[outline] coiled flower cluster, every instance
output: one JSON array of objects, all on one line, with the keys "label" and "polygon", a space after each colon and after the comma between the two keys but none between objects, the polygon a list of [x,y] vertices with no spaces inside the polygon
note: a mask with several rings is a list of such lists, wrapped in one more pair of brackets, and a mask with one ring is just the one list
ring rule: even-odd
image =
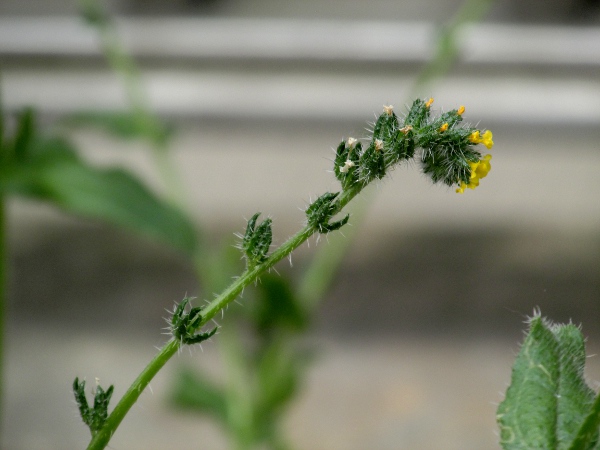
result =
[{"label": "coiled flower cluster", "polygon": [[488,130],[484,132],[463,124],[464,105],[435,117],[431,113],[432,98],[426,101],[419,99],[415,100],[404,118],[400,120],[393,110],[393,106],[384,106],[383,111],[374,125],[370,143],[365,149],[357,139],[349,138],[338,145],[336,152],[334,171],[344,190],[357,186],[362,187],[374,180],[383,178],[386,172],[402,161],[418,157],[423,172],[429,176],[434,183],[441,182],[449,186],[457,186],[456,193],[463,193],[466,188],[473,189],[479,185],[479,180],[485,177],[491,168],[490,161],[491,155],[482,156],[475,146],[482,143],[488,150],[493,147],[492,133]]}]

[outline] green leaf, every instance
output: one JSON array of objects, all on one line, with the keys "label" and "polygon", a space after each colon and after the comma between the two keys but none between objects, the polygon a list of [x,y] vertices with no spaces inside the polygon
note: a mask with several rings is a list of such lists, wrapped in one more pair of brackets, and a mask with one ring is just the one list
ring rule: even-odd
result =
[{"label": "green leaf", "polygon": [[223,390],[205,375],[197,372],[189,368],[181,368],[178,374],[171,396],[171,400],[173,404],[180,408],[209,414],[217,420],[224,426],[228,427],[228,411],[227,404]]},{"label": "green leaf", "polygon": [[0,169],[0,190],[50,202],[72,213],[91,218],[103,220],[116,225],[125,227],[166,243],[189,254],[193,254],[197,243],[194,227],[180,211],[161,200],[131,174],[125,170],[98,168],[89,165],[78,159],[72,147],[67,141],[59,139],[38,139],[29,144],[28,157],[26,161]]},{"label": "green leaf", "polygon": [[282,416],[284,409],[288,407],[298,390],[309,357],[307,353],[291,348],[290,343],[283,339],[275,338],[270,341],[257,360],[255,398],[255,421],[256,433],[263,439],[273,435]]},{"label": "green leaf", "polygon": [[[585,383],[583,377],[583,368],[585,360],[584,340],[578,328],[572,325],[552,325],[538,315],[531,319],[530,329],[513,366],[511,384],[507,390],[505,400],[499,405],[497,418],[500,428],[500,443],[505,450],[531,449],[568,450],[583,421],[588,414],[595,394]],[[597,431],[595,435],[581,450],[593,448]]]},{"label": "green leaf", "polygon": [[33,111],[28,107],[20,116],[18,120],[17,132],[14,139],[13,148],[13,155],[16,160],[21,161],[26,158],[29,145],[34,137],[35,124]]},{"label": "green leaf", "polygon": [[[561,382],[557,393],[558,403],[558,413],[556,431],[559,443],[559,449],[567,449],[573,440],[591,408],[595,395],[593,390],[585,383],[583,374],[586,357],[585,350],[585,341],[578,327],[572,324],[556,326],[552,329],[559,344]],[[588,449],[592,447],[580,447]]]},{"label": "green leaf", "polygon": [[261,282],[257,285],[259,294],[256,300],[256,308],[253,309],[257,330],[263,335],[268,334],[277,327],[286,328],[295,331],[301,331],[307,326],[308,322],[307,314],[303,310],[292,288],[290,281],[286,277],[278,276],[266,272],[261,278]]}]

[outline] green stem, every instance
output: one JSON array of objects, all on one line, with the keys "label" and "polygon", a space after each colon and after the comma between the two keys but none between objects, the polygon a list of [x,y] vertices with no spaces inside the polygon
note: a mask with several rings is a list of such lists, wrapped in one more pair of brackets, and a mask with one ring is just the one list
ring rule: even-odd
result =
[{"label": "green stem", "polygon": [[147,386],[158,372],[178,350],[181,344],[175,340],[171,340],[166,344],[139,375],[121,399],[107,419],[102,429],[95,434],[87,448],[89,450],[93,450],[104,449],[125,416]]},{"label": "green stem", "polygon": [[[92,439],[87,450],[100,450],[105,448],[114,433],[129,410],[135,403],[143,391],[157,373],[176,352],[180,347],[180,342],[172,340],[165,345],[136,379],[115,407],[102,428]],[[278,262],[286,257],[316,232],[314,227],[306,225],[271,254],[267,260],[251,269],[247,270],[216,298],[202,310],[203,319],[198,328],[205,324],[237,297],[243,290],[247,286],[253,282],[264,272],[270,269]],[[339,213],[362,189],[362,185],[358,184],[342,193],[335,205],[335,212]]]},{"label": "green stem", "polygon": [[3,418],[2,412],[3,410],[3,392],[5,384],[4,383],[4,365],[5,325],[6,297],[6,283],[7,279],[6,274],[6,257],[6,213],[5,208],[6,208],[4,195],[0,192],[0,429],[2,428]]},{"label": "green stem", "polygon": [[492,5],[495,0],[466,0],[451,20],[442,30],[437,41],[437,47],[435,56],[420,72],[411,90],[411,98],[419,95],[424,87],[428,86],[434,79],[439,77],[448,72],[454,63],[458,58],[460,49],[459,34],[463,29],[466,24],[479,22]]}]

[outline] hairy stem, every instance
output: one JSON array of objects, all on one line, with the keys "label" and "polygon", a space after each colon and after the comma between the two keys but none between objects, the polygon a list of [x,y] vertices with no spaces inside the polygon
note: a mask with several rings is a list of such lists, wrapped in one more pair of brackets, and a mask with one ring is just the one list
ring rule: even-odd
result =
[{"label": "hairy stem", "polygon": [[107,419],[103,427],[93,437],[87,448],[90,450],[104,449],[125,416],[146,387],[157,373],[180,348],[180,342],[172,340],[166,344],[139,375],[121,399]]},{"label": "hairy stem", "polygon": [[[115,407],[102,428],[92,439],[87,450],[97,450],[104,449],[119,425],[129,410],[135,403],[143,391],[157,373],[180,348],[181,343],[175,340],[170,340],[159,352],[140,374],[133,383]],[[202,310],[203,319],[198,328],[213,319],[215,315],[240,295],[244,288],[255,281],[262,273],[270,269],[278,262],[286,257],[317,231],[313,226],[306,225],[271,254],[267,260],[251,269],[247,270],[217,297]],[[362,190],[363,186],[358,184],[343,192],[335,204],[335,212],[338,213]]]}]

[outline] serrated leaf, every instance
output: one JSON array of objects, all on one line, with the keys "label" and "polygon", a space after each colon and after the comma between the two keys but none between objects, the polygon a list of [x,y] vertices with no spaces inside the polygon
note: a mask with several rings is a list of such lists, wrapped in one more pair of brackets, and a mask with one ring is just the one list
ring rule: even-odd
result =
[{"label": "serrated leaf", "polygon": [[[593,392],[585,383],[583,377],[583,366],[585,359],[584,341],[579,330],[572,325],[554,326],[537,316],[531,319],[530,329],[521,348],[513,367],[511,382],[504,401],[499,405],[497,418],[500,428],[500,443],[505,450],[532,449],[565,450],[569,448],[590,408],[593,401]],[[591,449],[594,442],[580,449]]]}]

